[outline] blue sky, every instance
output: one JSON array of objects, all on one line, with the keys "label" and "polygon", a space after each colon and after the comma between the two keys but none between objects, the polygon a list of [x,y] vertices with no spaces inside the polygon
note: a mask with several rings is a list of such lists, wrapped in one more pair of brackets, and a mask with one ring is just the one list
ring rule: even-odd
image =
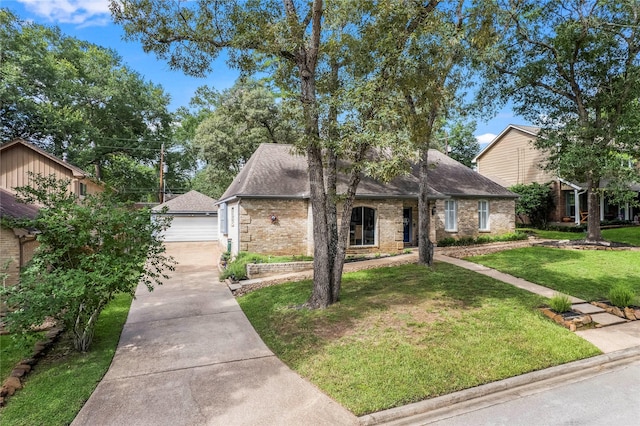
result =
[{"label": "blue sky", "polygon": [[[45,25],[57,25],[64,34],[102,46],[114,49],[120,55],[127,66],[137,71],[147,80],[162,86],[171,97],[170,110],[174,110],[181,106],[187,105],[197,87],[205,84],[221,90],[232,86],[238,75],[237,71],[228,68],[222,59],[213,64],[213,71],[203,79],[185,76],[181,71],[170,70],[166,62],[157,60],[154,55],[144,53],[139,43],[123,41],[123,29],[112,23],[107,0],[0,0],[0,7],[8,8],[21,18]],[[478,121],[475,135],[483,146],[490,141],[510,124],[528,124],[523,118],[515,117],[510,108],[505,108],[488,121]]]}]

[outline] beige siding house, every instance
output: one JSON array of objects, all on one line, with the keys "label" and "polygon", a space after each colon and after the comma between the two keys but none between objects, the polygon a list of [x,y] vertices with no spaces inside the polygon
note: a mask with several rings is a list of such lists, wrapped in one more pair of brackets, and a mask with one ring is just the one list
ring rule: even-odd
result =
[{"label": "beige siding house", "polygon": [[[507,188],[517,184],[529,184],[534,183],[551,184],[557,206],[549,219],[558,222],[584,223],[586,218],[587,202],[586,188],[584,184],[570,182],[544,170],[547,155],[534,147],[533,143],[538,136],[540,128],[532,126],[524,126],[511,124],[505,129],[480,153],[473,160],[476,165],[476,171]],[[604,220],[618,219],[633,220],[640,212],[630,205],[620,206],[609,203],[606,197],[602,194],[600,205],[600,217]],[[640,192],[640,187],[636,185],[631,188]],[[606,182],[600,184],[605,187]]]},{"label": "beige siding house", "polygon": [[[244,251],[273,254],[313,255],[312,219],[306,158],[294,153],[292,146],[280,144],[262,144],[219,200],[219,240],[221,246],[235,254]],[[446,238],[472,237],[481,234],[495,235],[513,231],[515,227],[515,194],[433,149],[430,153],[430,205],[429,212],[432,216],[431,238],[436,241]],[[418,176],[416,167],[411,174],[399,177],[388,183],[382,183],[369,178],[363,178],[358,188],[350,224],[349,253],[395,253],[416,245],[418,240]],[[344,176],[340,176],[338,190],[343,191],[346,186]]]},{"label": "beige siding house", "polygon": [[29,173],[39,174],[43,176],[53,175],[58,179],[70,179],[69,189],[71,192],[80,196],[103,191],[102,185],[91,179],[88,173],[73,165],[48,153],[40,148],[21,139],[17,139],[0,146],[0,187],[13,192],[15,187],[25,186],[29,184]]}]

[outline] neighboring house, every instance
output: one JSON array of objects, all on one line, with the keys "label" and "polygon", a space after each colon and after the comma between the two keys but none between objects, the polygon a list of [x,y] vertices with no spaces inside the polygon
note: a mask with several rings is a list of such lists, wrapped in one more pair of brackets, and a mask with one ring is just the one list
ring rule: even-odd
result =
[{"label": "neighboring house", "polygon": [[[152,208],[153,215],[160,215],[164,214],[172,217],[170,228],[165,231],[163,235],[163,240],[168,242],[187,241],[214,241],[218,239],[218,207],[216,204],[216,200],[194,190],[193,190]],[[163,213],[164,208],[168,209]]]},{"label": "neighboring house", "polygon": [[[312,216],[306,157],[293,153],[293,146],[281,144],[261,144],[219,200],[219,239],[221,246],[235,254],[242,251],[276,254],[313,254]],[[430,212],[432,216],[430,235],[433,241],[450,237],[473,237],[483,234],[495,235],[515,231],[515,194],[439,152],[430,150]],[[349,253],[393,253],[418,244],[418,194],[419,183],[417,166],[412,173],[401,176],[386,184],[366,177],[359,183],[350,224]],[[340,176],[338,191],[345,189],[345,176]]]},{"label": "neighboring house", "polygon": [[[553,221],[572,222],[578,224],[585,221],[587,208],[587,189],[585,184],[581,183],[571,182],[543,169],[548,155],[534,147],[533,143],[538,136],[540,128],[531,126],[521,126],[511,124],[504,130],[472,160],[476,165],[476,171],[507,188],[517,184],[530,184],[535,182],[542,184],[551,183],[556,203],[556,207],[550,218]],[[618,206],[609,202],[605,195],[601,195],[600,208],[600,217],[604,220],[618,219],[631,220],[640,213],[640,210],[629,205]],[[640,192],[640,185],[630,185],[631,190]],[[601,187],[605,187],[607,182],[602,180]]]},{"label": "neighboring house", "polygon": [[6,285],[15,285],[19,280],[20,269],[31,259],[34,251],[38,244],[35,238],[35,233],[31,230],[17,228],[7,225],[7,221],[13,219],[32,219],[36,217],[38,210],[36,206],[19,202],[12,193],[4,189],[0,188],[0,274],[7,273]]},{"label": "neighboring house", "polygon": [[82,196],[103,191],[103,186],[92,179],[88,173],[69,163],[50,154],[38,147],[21,139],[16,139],[0,146],[0,187],[15,193],[14,187],[26,186],[30,184],[30,173],[46,176],[54,175],[58,180],[65,179],[70,180],[69,189],[72,193]]}]

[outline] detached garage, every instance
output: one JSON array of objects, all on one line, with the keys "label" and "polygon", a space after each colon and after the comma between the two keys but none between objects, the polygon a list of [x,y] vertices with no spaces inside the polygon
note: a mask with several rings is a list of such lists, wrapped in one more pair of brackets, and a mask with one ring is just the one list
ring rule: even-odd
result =
[{"label": "detached garage", "polygon": [[215,204],[216,200],[196,191],[191,191],[152,208],[154,215],[162,215],[161,211],[165,208],[168,210],[163,214],[173,217],[170,228],[165,231],[163,237],[164,241],[169,242],[200,241],[214,241],[218,240],[218,208]]}]

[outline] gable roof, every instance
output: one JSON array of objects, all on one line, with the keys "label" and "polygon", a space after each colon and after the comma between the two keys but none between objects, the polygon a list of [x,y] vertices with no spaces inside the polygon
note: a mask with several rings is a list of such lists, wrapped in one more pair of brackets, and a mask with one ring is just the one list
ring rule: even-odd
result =
[{"label": "gable roof", "polygon": [[[235,198],[310,198],[306,157],[295,152],[292,145],[264,143],[260,145],[220,199],[219,204]],[[428,197],[432,199],[445,198],[452,196],[516,197],[517,195],[505,189],[489,179],[482,176],[454,160],[435,150],[429,150],[430,173],[429,192]],[[417,198],[419,191],[419,168],[414,166],[411,173],[399,176],[386,184],[368,177],[363,177],[357,190],[356,198]],[[338,175],[338,191],[343,193],[346,186],[346,175]]]},{"label": "gable roof", "polygon": [[16,198],[12,193],[0,187],[0,218],[25,219],[34,219],[39,211],[39,208],[31,204],[26,204],[19,201]]},{"label": "gable roof", "polygon": [[24,146],[32,150],[58,164],[64,167],[70,171],[74,177],[81,178],[86,178],[91,177],[88,173],[81,169],[67,162],[28,142],[22,139],[14,139],[13,141],[0,145],[0,156],[2,151],[6,151],[17,146]]},{"label": "gable roof", "polygon": [[168,213],[206,213],[217,212],[218,208],[216,204],[216,200],[205,195],[197,191],[193,190],[152,208],[152,211],[158,212],[166,207]]},{"label": "gable roof", "polygon": [[477,160],[492,148],[496,144],[508,133],[512,130],[520,131],[528,134],[536,138],[541,129],[542,128],[534,126],[518,125],[510,124],[497,136],[477,155],[471,160],[474,164]]}]

